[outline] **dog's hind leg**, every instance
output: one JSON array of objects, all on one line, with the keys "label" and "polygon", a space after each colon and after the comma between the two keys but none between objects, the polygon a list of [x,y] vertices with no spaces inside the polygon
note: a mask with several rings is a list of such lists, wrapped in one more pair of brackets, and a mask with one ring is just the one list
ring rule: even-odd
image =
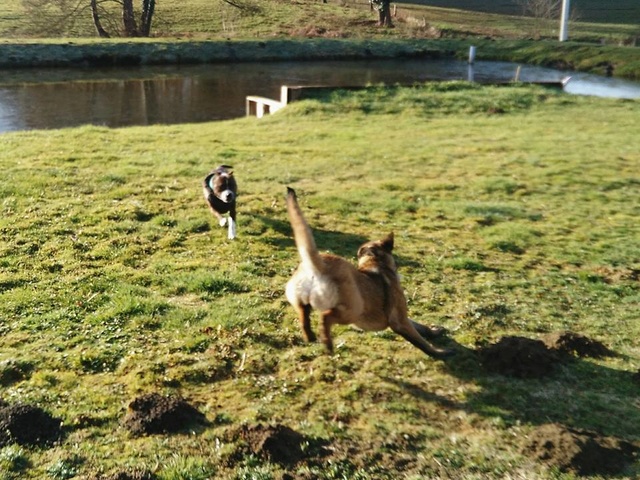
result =
[{"label": "dog's hind leg", "polygon": [[452,350],[437,348],[423,338],[417,329],[414,327],[413,322],[407,319],[409,321],[401,322],[394,322],[390,325],[393,331],[397,333],[416,347],[423,351],[426,354],[434,358],[441,359],[451,356],[456,352]]},{"label": "dog's hind leg", "polygon": [[310,305],[299,305],[295,307],[298,312],[300,325],[302,331],[303,337],[306,342],[316,342],[316,337],[315,333],[311,329],[311,322],[310,320],[312,308]]},{"label": "dog's hind leg", "polygon": [[333,353],[333,343],[331,335],[331,327],[335,322],[333,315],[332,310],[329,310],[322,313],[320,332],[321,339],[325,346],[328,352],[331,354]]},{"label": "dog's hind leg", "polygon": [[424,338],[430,339],[437,338],[443,335],[446,331],[445,327],[433,326],[427,326],[414,321],[410,318],[409,320],[418,333]]}]

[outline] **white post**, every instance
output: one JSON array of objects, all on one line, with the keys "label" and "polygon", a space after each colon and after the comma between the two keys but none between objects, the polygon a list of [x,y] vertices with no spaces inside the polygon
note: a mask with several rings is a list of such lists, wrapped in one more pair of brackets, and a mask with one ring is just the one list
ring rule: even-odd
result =
[{"label": "white post", "polygon": [[559,41],[564,41],[568,40],[568,24],[569,20],[570,0],[563,0],[561,16],[560,32],[559,37]]},{"label": "white post", "polygon": [[472,65],[475,61],[476,53],[476,47],[474,46],[470,46],[469,53],[468,63]]}]

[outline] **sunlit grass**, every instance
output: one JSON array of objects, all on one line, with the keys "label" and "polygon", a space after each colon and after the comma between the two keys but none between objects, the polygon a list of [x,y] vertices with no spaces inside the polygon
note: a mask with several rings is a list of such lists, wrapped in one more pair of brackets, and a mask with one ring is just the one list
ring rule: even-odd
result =
[{"label": "sunlit grass", "polygon": [[[527,427],[553,420],[637,441],[636,389],[629,376],[640,368],[638,210],[640,146],[637,134],[638,102],[569,96],[550,90],[520,86],[496,87],[448,83],[412,88],[375,88],[294,103],[272,117],[201,124],[110,129],[95,127],[13,133],[0,135],[0,330],[0,371],[4,400],[36,402],[74,427],[63,442],[51,449],[0,450],[0,466],[9,478],[37,478],[113,471],[127,464],[158,472],[159,478],[279,478],[283,467],[236,454],[239,445],[225,435],[240,423],[282,423],[310,436],[360,448],[356,458],[331,458],[331,464],[304,466],[320,478],[395,478],[399,475],[503,478],[505,472],[526,472],[530,478],[556,478],[521,455],[518,444]],[[295,186],[320,248],[352,259],[360,242],[395,231],[397,257],[413,318],[446,326],[462,349],[512,334],[535,338],[542,333],[568,329],[605,342],[619,357],[571,364],[549,380],[524,381],[486,375],[465,354],[450,363],[435,362],[390,332],[375,334],[335,328],[336,356],[328,356],[319,345],[304,345],[282,289],[298,261],[283,204],[286,185]],[[192,434],[130,438],[119,423],[132,396],[153,391],[180,393],[204,411],[213,426]],[[200,180],[214,165],[232,160],[240,187],[238,239],[232,243],[210,215],[201,194]],[[409,438],[414,459],[408,472],[380,462],[380,450],[403,458]]]},{"label": "sunlit grass", "polygon": [[[245,8],[240,9],[225,1],[191,0],[186,3],[173,0],[157,3],[153,25],[153,36],[157,38],[184,38],[191,39],[222,38],[226,39],[259,38],[267,40],[276,37],[294,36],[298,37],[317,36],[331,38],[421,38],[439,36],[490,36],[498,38],[557,38],[559,25],[555,19],[541,22],[522,15],[524,9],[516,2],[431,1],[427,0],[396,4],[395,29],[381,29],[376,26],[376,13],[370,10],[368,2],[357,0],[321,2],[311,1],[292,3],[273,0],[249,0],[241,3]],[[629,42],[640,33],[637,26],[639,11],[633,0],[617,1],[616,8],[604,8],[595,0],[575,5],[576,14],[570,30],[572,40],[613,43]],[[37,27],[47,20],[43,10],[35,20],[30,19],[19,0],[6,0],[0,7],[0,37],[47,37]],[[96,37],[89,10],[76,19],[70,27],[56,36],[72,37]],[[57,23],[52,16],[49,23]]]}]

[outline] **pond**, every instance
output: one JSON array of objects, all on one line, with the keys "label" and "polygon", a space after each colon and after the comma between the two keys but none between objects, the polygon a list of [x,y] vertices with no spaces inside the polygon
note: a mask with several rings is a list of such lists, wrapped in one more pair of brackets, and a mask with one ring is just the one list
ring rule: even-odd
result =
[{"label": "pond", "polygon": [[[61,128],[89,124],[117,127],[123,126],[199,122],[237,118],[245,115],[245,96],[257,95],[278,99],[281,85],[309,85],[350,86],[372,84],[411,84],[416,82],[461,79],[485,83],[510,81],[515,77],[518,64],[503,62],[477,62],[471,67],[465,61],[447,60],[402,60],[284,62],[141,67],[102,69],[49,69],[0,71],[0,132],[35,129]],[[522,65],[518,78],[525,82],[559,82],[571,75],[571,80],[564,87],[568,93],[626,98],[640,98],[640,83],[593,75]]]}]

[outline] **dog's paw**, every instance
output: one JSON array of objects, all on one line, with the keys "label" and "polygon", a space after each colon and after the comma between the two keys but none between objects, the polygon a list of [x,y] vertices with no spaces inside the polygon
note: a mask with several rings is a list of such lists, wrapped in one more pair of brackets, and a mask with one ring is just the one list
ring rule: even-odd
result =
[{"label": "dog's paw", "polygon": [[445,327],[432,325],[426,327],[427,334],[427,338],[435,338],[443,336],[448,333],[448,331]]},{"label": "dog's paw", "polygon": [[227,222],[227,219],[225,218],[221,218],[219,221],[219,225],[222,227],[226,226]]}]

